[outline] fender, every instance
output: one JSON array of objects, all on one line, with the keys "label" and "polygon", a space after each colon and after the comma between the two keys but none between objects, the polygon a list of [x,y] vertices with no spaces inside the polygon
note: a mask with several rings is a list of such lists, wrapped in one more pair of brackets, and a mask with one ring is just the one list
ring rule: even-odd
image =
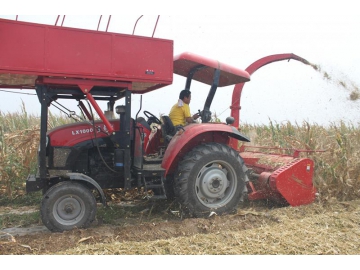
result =
[{"label": "fender", "polygon": [[88,183],[92,185],[98,191],[101,198],[101,201],[104,206],[108,205],[107,204],[105,195],[103,191],[99,185],[95,180],[88,176],[84,174],[80,173],[67,173],[67,176],[73,181],[83,181]]},{"label": "fender", "polygon": [[184,131],[182,133],[181,129],[171,140],[167,148],[161,165],[165,170],[165,176],[169,173],[173,172],[176,168],[179,161],[183,156],[193,148],[198,145],[203,143],[212,142],[218,142],[224,144],[229,145],[230,137],[242,141],[250,142],[249,138],[239,132],[235,127],[221,123],[205,123],[203,124],[192,124],[184,127]]}]

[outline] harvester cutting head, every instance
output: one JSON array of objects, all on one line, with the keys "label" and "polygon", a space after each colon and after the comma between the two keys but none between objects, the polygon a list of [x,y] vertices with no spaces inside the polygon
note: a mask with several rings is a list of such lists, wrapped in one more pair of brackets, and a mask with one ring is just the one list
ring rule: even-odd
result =
[{"label": "harvester cutting head", "polygon": [[250,151],[250,147],[248,148],[242,147],[240,154],[250,171],[249,176],[248,188],[249,192],[248,196],[249,200],[268,199],[275,201],[282,204],[288,204],[292,206],[297,206],[312,203],[315,198],[316,190],[312,183],[314,168],[314,163],[311,159],[298,157],[299,150],[292,155],[287,155],[272,153],[266,153],[255,150]]}]

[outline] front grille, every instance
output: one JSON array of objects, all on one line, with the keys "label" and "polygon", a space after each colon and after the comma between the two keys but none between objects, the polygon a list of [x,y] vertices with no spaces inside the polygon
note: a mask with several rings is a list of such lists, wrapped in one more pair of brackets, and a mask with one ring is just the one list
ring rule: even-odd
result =
[{"label": "front grille", "polygon": [[64,167],[66,166],[66,162],[71,151],[71,149],[67,148],[56,148],[55,146],[54,151],[53,163],[54,167]]}]

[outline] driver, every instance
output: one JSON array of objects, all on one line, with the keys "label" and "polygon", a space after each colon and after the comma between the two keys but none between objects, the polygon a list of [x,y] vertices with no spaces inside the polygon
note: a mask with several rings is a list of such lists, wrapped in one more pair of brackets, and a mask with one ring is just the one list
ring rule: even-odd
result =
[{"label": "driver", "polygon": [[191,100],[191,94],[190,90],[182,90],[179,95],[179,99],[178,101],[171,109],[169,116],[174,126],[184,126],[191,123],[196,123],[196,121],[195,120],[199,118],[199,114],[197,113],[192,116],[191,117],[189,104]]}]

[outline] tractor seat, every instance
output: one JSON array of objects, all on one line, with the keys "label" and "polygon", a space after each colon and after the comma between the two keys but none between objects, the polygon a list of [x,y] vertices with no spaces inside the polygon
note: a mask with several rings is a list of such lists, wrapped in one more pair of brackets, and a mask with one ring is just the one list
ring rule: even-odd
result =
[{"label": "tractor seat", "polygon": [[168,116],[164,115],[162,116],[161,116],[163,124],[162,125],[162,130],[164,139],[168,142],[170,141],[172,137],[176,134],[176,130],[171,120]]}]

